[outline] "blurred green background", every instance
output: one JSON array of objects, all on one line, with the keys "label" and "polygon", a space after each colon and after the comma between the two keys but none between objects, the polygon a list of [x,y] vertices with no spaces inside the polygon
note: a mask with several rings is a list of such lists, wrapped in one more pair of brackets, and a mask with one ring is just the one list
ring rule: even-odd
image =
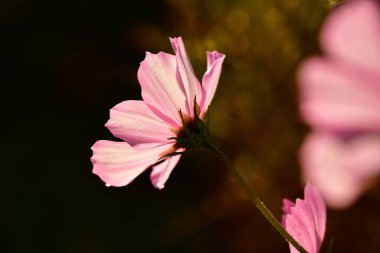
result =
[{"label": "blurred green background", "polygon": [[[302,197],[303,191],[297,156],[298,149],[307,130],[298,117],[297,106],[297,87],[294,80],[295,67],[305,57],[318,52],[317,36],[319,28],[330,7],[328,0],[305,1],[299,0],[276,1],[272,0],[228,1],[192,0],[139,1],[71,0],[0,0],[0,30],[1,137],[0,148],[1,159],[0,210],[0,252],[167,252],[289,252],[288,246],[250,203],[224,167],[212,155],[201,153],[184,157],[174,171],[164,190],[160,191],[153,188],[149,180],[149,170],[137,178],[131,185],[121,188],[107,188],[101,180],[91,173],[90,148],[97,139],[115,139],[103,125],[108,119],[108,110],[122,100],[141,99],[136,72],[147,51],[155,53],[159,51],[172,52],[168,37],[182,36],[197,75],[201,78],[206,68],[205,50],[217,50],[227,55],[218,89],[209,114],[211,130],[216,143],[231,159],[252,187],[272,210],[277,217],[281,217],[281,200],[286,197],[292,199]],[[334,252],[380,252],[380,186],[373,187],[354,207],[341,211],[329,210],[327,234],[322,252],[326,252],[330,240],[335,237]]]}]

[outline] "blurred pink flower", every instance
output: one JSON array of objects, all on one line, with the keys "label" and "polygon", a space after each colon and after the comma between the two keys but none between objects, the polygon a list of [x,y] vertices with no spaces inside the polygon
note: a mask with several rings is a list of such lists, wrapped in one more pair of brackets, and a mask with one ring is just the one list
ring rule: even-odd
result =
[{"label": "blurred pink flower", "polygon": [[97,175],[109,186],[123,186],[128,184],[149,167],[154,166],[150,176],[153,185],[159,189],[163,188],[172,171],[180,159],[180,155],[169,157],[165,156],[174,152],[181,152],[186,149],[170,137],[182,137],[183,133],[180,111],[190,129],[195,120],[193,111],[195,99],[199,110],[199,118],[203,118],[212,100],[217,87],[225,55],[217,52],[207,52],[207,70],[203,77],[201,85],[194,73],[181,37],[170,39],[175,55],[160,52],[156,54],[146,53],[146,57],[141,63],[137,75],[142,91],[143,101],[130,100],[122,102],[110,110],[110,119],[105,126],[116,136],[125,142],[117,142],[102,140],[96,142],[92,147],[93,153],[91,160],[93,164],[93,173]]},{"label": "blurred pink flower", "polygon": [[[283,200],[283,208],[282,224],[288,232],[288,233],[294,237],[308,253],[315,253],[319,252],[323,241],[326,228],[326,206],[320,194],[315,187],[311,186],[309,183],[305,186],[304,195],[304,200],[298,198],[295,203],[287,199]],[[298,250],[294,248],[291,244],[289,244],[291,253],[298,253]]]},{"label": "blurred pink flower", "polygon": [[380,1],[372,0],[352,0],[332,11],[321,30],[321,46],[326,55],[322,57],[313,57],[302,64],[298,76],[300,87],[300,110],[305,121],[313,127],[314,132],[306,139],[301,151],[301,161],[304,171],[304,177],[317,187],[329,206],[340,208],[350,205],[367,189],[374,177],[380,174]]}]

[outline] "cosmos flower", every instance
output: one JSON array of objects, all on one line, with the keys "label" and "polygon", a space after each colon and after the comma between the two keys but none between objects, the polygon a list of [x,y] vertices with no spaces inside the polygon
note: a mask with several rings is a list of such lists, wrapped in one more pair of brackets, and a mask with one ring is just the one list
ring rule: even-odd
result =
[{"label": "cosmos flower", "polygon": [[[309,183],[305,186],[304,193],[304,200],[298,198],[295,203],[287,199],[283,199],[283,209],[282,224],[288,232],[290,234],[299,242],[308,253],[318,253],[321,247],[323,241],[326,228],[326,206],[320,194],[315,187],[311,186]],[[298,253],[298,251],[289,243],[291,253]]]},{"label": "cosmos flower", "polygon": [[301,66],[298,77],[300,88],[300,109],[303,118],[314,130],[305,141],[300,154],[304,177],[319,189],[327,204],[332,207],[343,208],[353,203],[371,184],[376,176],[380,174],[380,2],[375,0],[352,0],[340,6],[329,15],[321,31],[321,47],[324,52],[324,56],[315,56],[305,61]]},{"label": "cosmos flower", "polygon": [[175,55],[160,52],[156,54],[146,53],[146,57],[141,63],[137,75],[142,91],[142,100],[129,100],[122,102],[110,110],[110,118],[106,125],[116,138],[120,138],[123,142],[118,142],[103,140],[98,141],[92,146],[93,154],[91,160],[93,164],[93,173],[97,175],[109,186],[123,186],[127,185],[148,168],[153,167],[150,176],[152,184],[159,189],[163,188],[172,171],[180,159],[180,154],[171,156],[175,152],[180,153],[186,150],[185,146],[178,142],[179,139],[186,139],[188,131],[200,131],[197,129],[196,119],[203,119],[212,100],[217,87],[225,55],[217,52],[207,52],[207,69],[203,77],[201,85],[194,73],[181,37],[170,39]]}]

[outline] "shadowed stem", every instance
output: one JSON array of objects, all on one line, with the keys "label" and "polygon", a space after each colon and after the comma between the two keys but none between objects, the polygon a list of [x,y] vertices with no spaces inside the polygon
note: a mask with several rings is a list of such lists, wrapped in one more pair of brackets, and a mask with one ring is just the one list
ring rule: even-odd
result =
[{"label": "shadowed stem", "polygon": [[301,253],[308,253],[289,233],[285,230],[281,224],[274,216],[271,212],[258,197],[255,192],[253,192],[233,165],[227,157],[213,144],[208,141],[206,147],[210,151],[218,158],[220,159],[233,175],[238,183],[242,188],[248,196],[253,203],[278,232]]}]

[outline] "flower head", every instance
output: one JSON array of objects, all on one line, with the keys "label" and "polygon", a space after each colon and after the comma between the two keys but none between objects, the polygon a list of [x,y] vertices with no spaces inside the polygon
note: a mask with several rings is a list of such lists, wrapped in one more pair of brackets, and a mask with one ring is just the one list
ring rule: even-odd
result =
[{"label": "flower head", "polygon": [[205,115],[216,90],[225,56],[215,51],[207,53],[207,70],[203,77],[201,85],[194,73],[181,37],[170,39],[175,55],[162,52],[156,54],[146,53],[146,57],[141,63],[137,75],[142,91],[142,100],[129,100],[122,102],[110,110],[110,118],[105,126],[116,136],[124,141],[118,142],[102,140],[95,143],[92,148],[93,154],[91,160],[93,164],[93,173],[97,174],[108,186],[123,186],[128,184],[149,167],[153,168],[150,177],[154,186],[159,189],[163,188],[172,171],[180,159],[179,153],[185,151],[186,147],[182,140],[192,131],[198,131],[199,122]]},{"label": "flower head", "polygon": [[306,140],[301,150],[301,162],[303,166],[305,179],[317,186],[329,206],[341,208],[353,203],[368,187],[376,176],[380,174],[380,11],[380,2],[376,0],[352,0],[336,8],[328,17],[321,31],[321,46],[326,55],[309,58],[302,64],[298,76],[301,94],[300,108],[302,116],[307,123],[311,125],[314,131]]},{"label": "flower head", "polygon": [[[288,232],[288,233],[294,237],[308,253],[318,253],[322,244],[326,227],[326,207],[321,196],[315,187],[311,186],[309,183],[305,186],[304,195],[304,200],[298,198],[295,203],[287,199],[283,199],[283,209],[282,224]],[[289,243],[291,253],[298,253],[298,251]]]}]

